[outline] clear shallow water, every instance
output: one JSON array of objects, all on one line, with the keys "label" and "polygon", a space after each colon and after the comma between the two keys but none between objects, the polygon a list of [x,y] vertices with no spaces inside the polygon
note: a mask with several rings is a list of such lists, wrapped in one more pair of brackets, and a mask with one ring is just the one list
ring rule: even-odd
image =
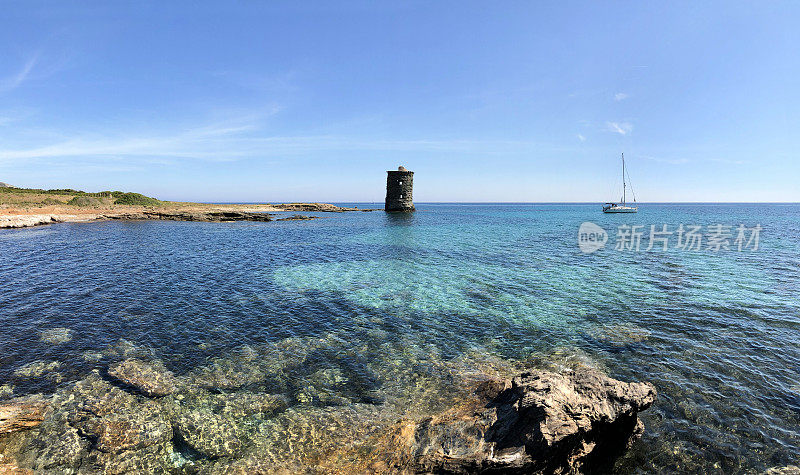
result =
[{"label": "clear shallow water", "polygon": [[[800,430],[800,205],[642,205],[637,215],[603,215],[597,205],[419,205],[415,214],[355,213],[329,215],[317,221],[255,223],[124,222],[72,224],[0,232],[0,385],[13,385],[14,394],[50,392],[112,362],[120,341],[162,361],[177,374],[188,374],[245,348],[275,347],[302,354],[289,382],[269,389],[287,394],[294,411],[338,405],[411,407],[395,400],[422,387],[446,392],[451,376],[440,363],[458,361],[463,368],[487,355],[528,363],[581,361],[601,367],[618,379],[651,381],[660,390],[657,405],[643,415],[647,434],[619,464],[618,470],[743,472],[799,462]],[[614,251],[616,227],[624,223],[649,225],[716,224],[763,226],[757,251]],[[594,254],[582,254],[577,247],[577,227],[584,221],[596,222],[612,235],[610,245]],[[332,370],[349,382],[328,387],[325,398],[305,390],[306,383]],[[42,332],[56,327],[72,330],[69,342],[42,341]],[[24,371],[33,362],[60,363],[39,377]],[[286,343],[324,341],[308,355]]]}]

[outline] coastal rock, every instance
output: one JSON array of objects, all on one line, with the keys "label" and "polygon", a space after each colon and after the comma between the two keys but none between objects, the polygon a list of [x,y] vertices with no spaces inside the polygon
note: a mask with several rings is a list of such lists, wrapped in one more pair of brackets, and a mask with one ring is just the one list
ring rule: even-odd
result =
[{"label": "coastal rock", "polygon": [[120,213],[108,214],[100,216],[101,219],[120,220],[156,220],[179,221],[222,222],[249,221],[268,222],[274,220],[273,216],[267,213],[255,212],[233,211],[141,211],[143,212]]},{"label": "coastal rock", "polygon": [[0,228],[19,228],[35,226],[49,224],[59,222],[58,218],[54,215],[40,214],[35,215],[20,215],[0,216]]},{"label": "coastal rock", "polygon": [[297,215],[292,215],[290,216],[277,219],[277,221],[289,221],[306,220],[310,220],[319,219],[318,217],[312,216],[299,215],[295,214]]},{"label": "coastal rock", "polygon": [[278,204],[274,206],[277,208],[286,211],[320,212],[344,212],[357,210],[357,208],[349,208],[341,207],[326,203],[288,203],[284,204]]},{"label": "coastal rock", "polygon": [[502,471],[506,473],[570,473],[597,470],[610,465],[644,430],[637,413],[651,406],[656,398],[656,389],[649,383],[627,383],[615,380],[593,369],[584,368],[560,374],[547,371],[526,372],[508,381],[489,381],[480,385],[473,399],[439,415],[417,422],[408,421],[399,423],[392,433],[390,446],[399,447],[394,463],[396,468],[437,473],[469,473]]},{"label": "coastal rock", "polygon": [[176,378],[171,371],[167,370],[161,362],[157,361],[151,362],[147,362],[137,359],[131,358],[123,361],[109,368],[108,373],[111,376],[127,384],[136,388],[147,396],[154,397],[164,396],[175,391],[177,382]]},{"label": "coastal rock", "polygon": [[0,403],[0,436],[13,432],[34,428],[43,422],[45,410],[48,405],[48,401],[40,396],[29,396],[27,397],[15,398]]},{"label": "coastal rock", "polygon": [[5,463],[2,461],[2,457],[0,457],[0,475],[32,475],[35,473],[31,470],[25,469],[20,468],[16,463]]}]

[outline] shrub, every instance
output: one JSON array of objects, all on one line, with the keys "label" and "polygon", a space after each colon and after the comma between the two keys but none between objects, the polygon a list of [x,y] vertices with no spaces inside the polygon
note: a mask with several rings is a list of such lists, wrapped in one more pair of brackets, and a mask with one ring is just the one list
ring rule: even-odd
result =
[{"label": "shrub", "polygon": [[67,202],[68,206],[69,205],[84,207],[98,206],[102,205],[101,200],[92,197],[84,196],[76,196]]},{"label": "shrub", "polygon": [[123,193],[118,196],[114,203],[117,204],[127,205],[150,206],[158,206],[161,202],[154,198],[148,197],[138,193],[129,192],[127,193]]},{"label": "shrub", "polygon": [[47,206],[48,205],[59,205],[64,204],[64,202],[53,198],[45,198],[41,203],[41,205]]}]

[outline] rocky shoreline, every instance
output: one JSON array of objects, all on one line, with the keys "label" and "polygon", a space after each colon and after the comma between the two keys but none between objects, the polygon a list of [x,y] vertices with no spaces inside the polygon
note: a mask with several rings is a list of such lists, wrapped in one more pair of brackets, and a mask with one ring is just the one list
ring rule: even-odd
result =
[{"label": "rocky shoreline", "polygon": [[[35,213],[0,215],[0,228],[21,228],[67,222],[85,222],[109,220],[160,220],[183,221],[218,222],[252,221],[257,222],[283,221],[290,220],[309,220],[319,218],[314,216],[296,215],[280,217],[265,211],[247,211],[245,206],[238,205],[234,207],[215,209],[170,209],[104,210],[100,210],[78,214],[54,213]],[[324,203],[291,203],[268,206],[264,210],[281,212],[292,211],[330,213],[336,213],[358,211],[375,211],[371,209],[347,208]]]},{"label": "rocky shoreline", "polygon": [[[159,362],[131,356],[90,375],[49,397],[35,395],[0,401],[0,473],[273,473],[277,471],[317,473],[586,473],[608,468],[644,430],[637,413],[653,405],[657,390],[649,383],[624,383],[588,367],[565,371],[530,370],[510,379],[484,378],[443,411],[426,416],[395,419],[367,417],[382,412],[381,401],[359,403],[360,410],[337,404],[320,408],[301,426],[342,440],[314,453],[290,453],[295,465],[275,466],[266,456],[260,439],[280,437],[271,421],[298,415],[284,395],[266,392],[246,383],[252,375],[211,367],[180,378]],[[334,430],[320,422],[335,416]]]}]

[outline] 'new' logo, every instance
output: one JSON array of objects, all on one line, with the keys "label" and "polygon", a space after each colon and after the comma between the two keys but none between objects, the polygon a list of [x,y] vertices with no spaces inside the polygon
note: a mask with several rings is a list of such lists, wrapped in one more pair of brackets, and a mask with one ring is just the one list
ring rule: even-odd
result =
[{"label": "'new' logo", "polygon": [[604,247],[608,240],[608,236],[605,230],[596,224],[591,222],[585,222],[580,225],[578,232],[578,246],[583,253],[592,253]]}]

